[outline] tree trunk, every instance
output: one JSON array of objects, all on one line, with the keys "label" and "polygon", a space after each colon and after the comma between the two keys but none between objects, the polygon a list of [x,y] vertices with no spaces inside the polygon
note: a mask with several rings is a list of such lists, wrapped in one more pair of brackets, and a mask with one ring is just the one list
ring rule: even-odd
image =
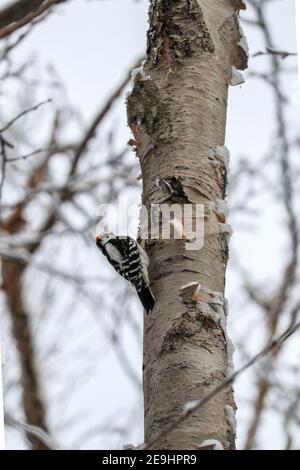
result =
[{"label": "tree trunk", "polygon": [[[231,347],[226,331],[225,272],[228,256],[228,242],[230,227],[226,221],[227,150],[224,146],[228,90],[228,86],[237,76],[235,69],[246,69],[247,59],[245,40],[240,29],[236,2],[228,0],[153,0],[150,6],[150,28],[148,34],[147,58],[143,67],[135,73],[134,88],[128,99],[128,122],[135,138],[131,142],[140,159],[143,183],[143,203],[149,209],[154,204],[202,205],[204,209],[204,226],[205,236],[203,249],[186,250],[186,240],[149,239],[145,242],[150,261],[150,280],[156,303],[154,311],[145,319],[144,336],[144,373],[145,441],[151,440],[180,413],[186,403],[202,397],[223,380],[231,365]],[[234,408],[233,390],[227,389],[216,397],[157,442],[154,447],[164,449],[196,449],[210,438],[220,442],[224,449],[235,449]],[[193,214],[193,222],[200,222]]]}]

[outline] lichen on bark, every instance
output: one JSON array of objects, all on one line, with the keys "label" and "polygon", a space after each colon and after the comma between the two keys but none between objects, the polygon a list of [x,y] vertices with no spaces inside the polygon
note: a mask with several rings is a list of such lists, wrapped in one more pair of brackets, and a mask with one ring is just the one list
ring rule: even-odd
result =
[{"label": "lichen on bark", "polygon": [[195,54],[198,55],[204,52],[214,52],[214,45],[204,19],[202,11],[199,4],[196,0],[152,0],[150,10],[150,27],[148,33],[148,42],[147,53],[149,65],[153,65],[158,61],[169,62],[169,65],[176,63],[181,63],[184,58]]}]

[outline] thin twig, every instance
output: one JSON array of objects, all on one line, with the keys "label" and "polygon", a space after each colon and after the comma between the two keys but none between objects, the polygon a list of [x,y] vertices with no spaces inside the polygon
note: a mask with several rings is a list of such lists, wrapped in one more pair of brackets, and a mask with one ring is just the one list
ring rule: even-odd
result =
[{"label": "thin twig", "polygon": [[4,419],[5,425],[16,429],[31,435],[39,439],[40,442],[46,445],[46,447],[52,450],[58,450],[59,446],[47,432],[43,429],[38,426],[34,425],[29,425],[28,423],[24,423],[14,418],[10,415],[6,413]]},{"label": "thin twig", "polygon": [[49,97],[49,99],[42,101],[37,104],[26,109],[21,112],[10,121],[2,128],[0,129],[0,133],[2,133],[6,131],[18,120],[25,115],[32,111],[34,111],[36,110],[45,104],[52,102],[52,101]]},{"label": "thin twig", "polygon": [[74,157],[72,165],[70,172],[70,176],[74,173],[81,155],[84,153],[91,139],[95,136],[96,130],[99,125],[103,120],[112,107],[115,101],[121,94],[129,82],[131,76],[131,72],[126,75],[126,76],[119,85],[118,87],[107,100],[103,107],[100,110],[90,125],[84,137],[80,143]]}]

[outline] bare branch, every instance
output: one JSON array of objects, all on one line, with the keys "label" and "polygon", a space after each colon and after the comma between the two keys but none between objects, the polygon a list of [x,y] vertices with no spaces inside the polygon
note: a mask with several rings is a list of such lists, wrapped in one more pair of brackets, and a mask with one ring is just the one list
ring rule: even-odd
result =
[{"label": "bare branch", "polygon": [[268,54],[275,55],[276,55],[282,58],[282,59],[286,59],[288,57],[297,56],[297,53],[294,53],[282,50],[279,50],[275,48],[273,48],[269,46],[270,47],[266,47],[265,51],[258,51],[255,53],[254,53],[252,57],[256,57],[264,55],[270,55]]},{"label": "bare branch", "polygon": [[66,0],[19,0],[19,1],[8,7],[4,10],[0,12],[0,39],[4,38],[32,21],[36,18],[41,15],[52,6],[56,4],[64,2]]},{"label": "bare branch", "polygon": [[10,414],[6,413],[4,419],[5,425],[14,428],[23,432],[27,435],[31,435],[32,437],[36,438],[49,449],[54,450],[59,450],[59,446],[47,432],[43,429],[38,426],[34,425],[30,425],[14,418]]},{"label": "bare branch", "polygon": [[45,104],[52,102],[52,100],[51,99],[47,99],[37,104],[26,109],[21,112],[10,121],[3,127],[0,129],[0,133],[2,133],[6,131],[17,121],[22,117],[31,112],[36,110]]},{"label": "bare branch", "polygon": [[103,107],[100,110],[90,125],[87,131],[79,145],[74,157],[70,174],[71,176],[75,172],[78,162],[81,156],[85,151],[90,141],[95,135],[96,130],[100,123],[101,123],[112,107],[116,99],[120,96],[124,89],[127,85],[130,79],[131,74],[129,73],[122,81],[117,88],[107,100]]}]

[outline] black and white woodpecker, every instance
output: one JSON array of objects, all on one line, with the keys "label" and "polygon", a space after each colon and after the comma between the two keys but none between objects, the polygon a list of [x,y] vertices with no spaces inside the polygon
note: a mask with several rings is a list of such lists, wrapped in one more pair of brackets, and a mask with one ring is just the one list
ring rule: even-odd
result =
[{"label": "black and white woodpecker", "polygon": [[128,236],[117,236],[110,232],[105,232],[95,238],[97,246],[106,257],[109,262],[117,272],[134,286],[143,306],[147,313],[151,312],[154,308],[155,300],[149,286],[148,266],[149,262],[148,256],[144,250],[135,240]]}]

